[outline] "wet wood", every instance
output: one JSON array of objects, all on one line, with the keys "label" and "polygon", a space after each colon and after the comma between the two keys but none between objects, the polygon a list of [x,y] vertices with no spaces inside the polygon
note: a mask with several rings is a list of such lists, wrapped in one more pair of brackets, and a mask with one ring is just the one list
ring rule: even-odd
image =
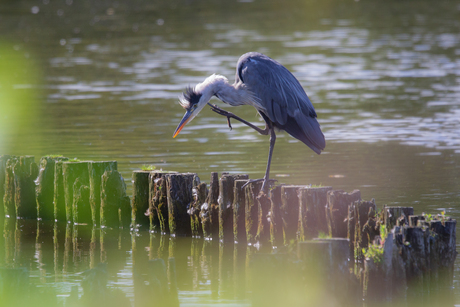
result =
[{"label": "wet wood", "polygon": [[330,187],[319,187],[315,188],[309,187],[299,188],[298,194],[299,200],[299,240],[301,241],[310,240],[317,237],[321,233],[325,234],[328,233],[327,222],[326,220],[325,209],[327,201],[327,192],[333,189]]},{"label": "wet wood", "polygon": [[212,172],[210,182],[209,189],[206,201],[202,206],[200,211],[200,215],[203,231],[203,237],[209,239],[218,240],[219,236],[219,222],[218,224],[219,212],[218,200],[219,194],[219,180],[217,172]]},{"label": "wet wood", "polygon": [[89,186],[84,185],[78,177],[75,181],[73,191],[73,196],[74,196],[72,208],[73,223],[76,224],[90,224],[90,225],[94,224],[92,220],[92,212],[90,204],[90,191]]},{"label": "wet wood", "polygon": [[21,156],[14,166],[14,179],[15,191],[14,195],[16,211],[16,216],[22,218],[37,219],[37,210],[35,192],[35,181],[38,175],[38,167],[33,156]]},{"label": "wet wood", "polygon": [[90,198],[89,198],[92,215],[91,217],[93,225],[100,225],[100,216],[101,196],[102,176],[106,171],[110,171],[117,170],[117,161],[102,161],[98,162],[89,162],[89,178]]},{"label": "wet wood", "polygon": [[130,213],[129,198],[126,194],[126,185],[123,178],[119,172],[114,170],[115,171],[105,171],[101,178],[101,193],[100,222],[101,227],[108,227],[112,228],[125,227],[129,224],[131,218]]},{"label": "wet wood", "polygon": [[8,160],[14,156],[6,155],[0,155],[0,219],[1,219],[5,216],[6,212],[4,206],[4,201],[3,201],[5,193],[5,188],[6,172],[6,168]]},{"label": "wet wood", "polygon": [[89,188],[89,162],[63,162],[62,167],[64,187],[65,198],[65,202],[66,222],[73,222],[73,212],[74,190],[74,184],[78,177],[81,185],[88,186]]},{"label": "wet wood", "polygon": [[190,215],[191,223],[192,237],[203,237],[203,229],[200,217],[201,208],[206,201],[207,193],[207,187],[206,183],[202,182],[196,186],[194,186],[192,190],[193,200],[188,211],[189,216]]},{"label": "wet wood", "polygon": [[246,236],[248,243],[256,243],[256,238],[258,226],[259,212],[259,205],[257,200],[257,196],[258,196],[263,182],[250,182],[245,188],[245,193],[246,203],[245,214]]},{"label": "wet wood", "polygon": [[414,215],[414,211],[413,207],[385,207],[384,210],[384,221],[387,231],[391,231],[398,223],[398,219],[402,217],[403,217],[403,221],[400,221],[404,224],[408,224],[409,223],[408,218],[410,215]]},{"label": "wet wood", "polygon": [[219,195],[218,199],[219,209],[219,240],[226,243],[234,242],[233,225],[233,213],[234,191],[234,184],[235,180],[248,179],[248,175],[238,175],[222,174],[222,175],[219,181]]},{"label": "wet wood", "polygon": [[54,182],[54,195],[53,199],[54,209],[54,219],[57,221],[65,221],[66,219],[65,195],[64,182],[63,167],[63,163],[68,159],[62,159],[64,160],[55,161]]},{"label": "wet wood", "polygon": [[281,214],[282,201],[281,200],[281,184],[273,188],[270,192],[271,205],[270,212],[270,239],[273,246],[279,247],[284,245],[283,224]]},{"label": "wet wood", "polygon": [[14,167],[18,159],[14,158],[11,158],[7,160],[5,171],[4,194],[3,200],[4,206],[4,212],[5,216],[9,217],[16,220],[15,194]]},{"label": "wet wood", "polygon": [[287,185],[281,187],[281,216],[283,224],[284,244],[289,244],[292,240],[296,240],[299,221],[299,202],[298,191],[306,186],[291,185]]},{"label": "wet wood", "polygon": [[65,161],[69,159],[63,157],[59,157],[45,156],[40,159],[39,168],[39,172],[37,181],[36,192],[37,214],[38,218],[45,220],[55,220],[54,211],[54,192],[55,170],[55,165],[56,161]]},{"label": "wet wood", "polygon": [[141,227],[145,228],[150,226],[149,209],[149,179],[150,171],[135,170],[132,174],[132,179],[133,183],[132,190],[132,227]]},{"label": "wet wood", "polygon": [[257,232],[255,240],[261,244],[266,246],[270,241],[270,215],[271,201],[268,195],[264,193],[260,193],[257,197],[258,207],[258,225]]},{"label": "wet wood", "polygon": [[190,217],[187,212],[189,204],[193,201],[192,194],[192,189],[196,180],[196,174],[190,173],[186,173],[184,174],[171,174],[167,176],[166,182],[169,219],[169,226],[170,234],[176,236],[191,236],[191,226]]},{"label": "wet wood", "polygon": [[[348,208],[347,225],[348,230],[347,232],[347,236],[350,241],[350,253],[352,258],[362,261],[363,257],[362,249],[368,247],[368,242],[373,240],[375,235],[375,230],[376,222],[374,221],[376,209],[375,200],[369,201],[357,201],[350,204]],[[370,220],[369,219],[370,210],[372,210],[373,214]]]},{"label": "wet wood", "polygon": [[361,200],[361,194],[359,190],[355,190],[350,193],[348,193],[342,190],[332,190],[328,192],[327,199],[326,212],[326,216],[328,227],[329,235],[332,237],[337,237],[346,238],[348,231],[347,226],[348,206],[354,202]]},{"label": "wet wood", "polygon": [[233,236],[234,240],[241,244],[246,244],[247,240],[246,236],[245,217],[245,208],[246,204],[245,191],[242,186],[248,181],[245,179],[238,179],[234,181],[234,185],[233,194],[234,194],[233,201]]},{"label": "wet wood", "polygon": [[169,172],[162,172],[154,171],[149,174],[149,211],[150,231],[159,231],[162,233],[169,233],[169,224],[167,198],[166,180],[166,176],[168,176]]}]

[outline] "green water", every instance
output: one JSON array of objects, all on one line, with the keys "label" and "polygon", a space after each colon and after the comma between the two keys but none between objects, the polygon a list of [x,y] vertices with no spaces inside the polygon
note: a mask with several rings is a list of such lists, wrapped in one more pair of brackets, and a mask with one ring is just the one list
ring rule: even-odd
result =
[{"label": "green water", "polygon": [[[39,1],[3,1],[0,5],[0,143],[0,154],[34,155],[38,158],[51,153],[93,160],[116,160],[130,190],[132,171],[148,163],[166,170],[197,172],[202,181],[209,181],[211,171],[249,174],[251,178],[260,178],[264,174],[268,149],[268,139],[235,122],[231,132],[225,120],[206,108],[173,140],[172,135],[183,114],[177,98],[185,87],[200,82],[214,72],[233,80],[236,62],[241,54],[250,51],[262,52],[284,64],[298,78],[315,106],[327,143],[325,151],[319,157],[301,143],[283,133],[278,134],[272,165],[272,177],[284,183],[328,185],[349,191],[360,189],[364,199],[375,198],[377,204],[414,206],[417,213],[444,211],[457,219],[460,215],[460,33],[460,4],[448,1],[156,1]],[[72,274],[64,274],[61,264],[55,268],[50,257],[43,283],[54,282],[55,275],[64,276],[62,281],[56,277],[62,296],[69,293],[71,284],[79,280],[77,273],[91,266],[91,252],[88,244],[80,248],[79,257],[69,262]],[[211,295],[210,277],[205,273],[199,283],[179,283],[181,302],[193,304],[196,297],[201,297],[213,304],[244,304],[248,301]],[[132,286],[129,271],[132,252],[130,235],[108,249],[124,255],[115,261],[110,281],[122,287],[128,294]],[[30,252],[23,255],[21,265],[30,267],[37,277],[42,275],[34,250],[38,250],[34,239],[25,245]],[[239,116],[263,126],[254,109],[246,106],[231,109]],[[149,233],[140,234],[145,258]],[[456,303],[460,303],[459,278],[455,274]],[[189,246],[185,245],[182,256],[190,260]],[[53,254],[50,245],[41,246],[43,253]],[[192,261],[186,261],[183,268],[192,271]],[[0,257],[0,266],[8,260]]]}]

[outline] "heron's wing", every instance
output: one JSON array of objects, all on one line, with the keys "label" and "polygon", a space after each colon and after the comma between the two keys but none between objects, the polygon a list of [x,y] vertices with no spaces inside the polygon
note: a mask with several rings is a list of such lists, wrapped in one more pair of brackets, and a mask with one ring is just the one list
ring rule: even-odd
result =
[{"label": "heron's wing", "polygon": [[237,81],[243,82],[251,92],[253,92],[260,100],[260,104],[266,109],[261,111],[279,128],[286,130],[289,134],[303,142],[319,154],[325,147],[325,138],[316,119],[317,115],[311,102],[299,82],[284,66],[270,58],[260,53],[247,53],[240,58],[237,67]]}]

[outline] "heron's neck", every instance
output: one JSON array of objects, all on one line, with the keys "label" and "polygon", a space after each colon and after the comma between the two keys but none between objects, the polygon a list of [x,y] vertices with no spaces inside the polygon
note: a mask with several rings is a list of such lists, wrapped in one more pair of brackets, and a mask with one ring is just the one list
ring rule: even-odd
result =
[{"label": "heron's neck", "polygon": [[225,77],[218,75],[212,75],[203,82],[197,85],[196,89],[201,91],[204,95],[209,95],[209,99],[214,95],[225,103],[233,106],[246,105],[258,105],[254,94],[249,91],[243,83],[229,84],[227,79]]}]

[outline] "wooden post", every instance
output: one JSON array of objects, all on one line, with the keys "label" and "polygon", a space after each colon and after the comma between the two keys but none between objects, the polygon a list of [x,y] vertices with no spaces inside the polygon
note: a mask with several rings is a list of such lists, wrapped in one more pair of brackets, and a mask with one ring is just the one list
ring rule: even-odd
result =
[{"label": "wooden post", "polygon": [[205,203],[207,195],[207,188],[206,183],[203,182],[196,186],[194,186],[192,190],[193,200],[187,213],[190,215],[191,222],[192,236],[197,237],[203,237],[203,228],[201,222],[200,216],[201,206]]},{"label": "wooden post", "polygon": [[259,213],[259,208],[257,200],[262,184],[261,182],[250,182],[245,188],[246,200],[245,219],[246,231],[247,243],[256,243],[255,239],[257,234]]},{"label": "wooden post", "polygon": [[299,216],[299,204],[298,191],[306,186],[289,185],[281,187],[281,201],[282,199],[281,208],[281,216],[283,223],[284,240],[284,244],[289,244],[291,241],[296,239],[297,235]]},{"label": "wooden post", "polygon": [[332,190],[328,192],[327,198],[326,213],[326,217],[328,225],[329,235],[332,237],[337,237],[346,238],[348,233],[347,224],[346,220],[348,216],[348,206],[352,203],[356,201],[361,200],[361,194],[359,190],[355,190],[351,193],[347,193],[342,190]]},{"label": "wooden post", "polygon": [[261,244],[267,244],[270,240],[270,216],[271,201],[267,194],[263,193],[259,193],[257,197],[258,209],[258,225],[257,232],[255,240]]},{"label": "wooden post", "polygon": [[38,175],[38,167],[35,162],[34,156],[21,156],[14,166],[15,203],[16,209],[16,216],[22,218],[29,218],[33,219],[37,218],[37,211],[35,193],[35,182],[34,182]]},{"label": "wooden post", "polygon": [[244,179],[238,179],[240,180],[235,180],[234,185],[233,196],[234,194],[233,201],[233,235],[234,240],[241,244],[246,244],[247,240],[246,236],[245,219],[245,208],[246,204],[245,197],[245,192],[242,186],[248,181]]},{"label": "wooden post", "polygon": [[190,217],[187,212],[187,208],[192,201],[192,189],[194,185],[196,174],[187,173],[185,174],[171,174],[167,176],[166,184],[167,186],[167,195],[169,218],[169,228],[171,235],[180,236],[191,236],[191,232]]},{"label": "wooden post", "polygon": [[164,172],[160,172],[152,171],[149,176],[149,210],[150,230],[152,231],[159,230],[162,234],[169,233],[169,227],[168,210],[167,199],[166,178],[169,173]]},{"label": "wooden post", "polygon": [[65,221],[66,217],[65,196],[64,181],[63,168],[63,164],[67,159],[67,158],[59,161],[55,161],[54,180],[54,195],[53,199],[54,207],[54,219],[57,221]]},{"label": "wooden post", "polygon": [[238,175],[222,174],[219,183],[219,196],[218,200],[219,206],[219,238],[222,242],[227,243],[234,242],[233,227],[233,217],[234,185],[235,179],[248,179],[248,175]]},{"label": "wooden post", "polygon": [[16,158],[12,158],[7,161],[5,169],[4,198],[3,196],[4,208],[4,214],[12,219],[16,219],[15,196],[14,168],[15,164],[16,164],[17,160]]},{"label": "wooden post", "polygon": [[398,218],[402,217],[403,215],[404,219],[404,224],[408,224],[409,223],[408,218],[410,215],[414,215],[414,211],[413,207],[385,207],[384,210],[384,221],[386,228],[388,232],[392,230],[395,225],[396,227]]},{"label": "wooden post", "polygon": [[[123,178],[119,172],[115,170],[111,171],[105,171],[101,178],[101,193],[100,222],[101,227],[105,227],[116,228],[121,226],[125,228],[129,217],[129,209],[127,201],[129,198],[126,194],[126,185]],[[119,216],[119,211],[121,211],[122,216]],[[122,223],[120,225],[120,218]]]},{"label": "wooden post", "polygon": [[54,206],[53,204],[54,198],[55,165],[56,161],[64,161],[68,158],[61,157],[45,156],[40,159],[39,170],[36,191],[37,215],[40,219],[45,220],[54,220]]},{"label": "wooden post", "polygon": [[88,186],[82,184],[80,178],[76,178],[73,188],[73,203],[72,208],[73,224],[79,224],[83,223],[88,224],[92,224],[92,216],[90,202],[90,190]]},{"label": "wooden post", "polygon": [[[350,242],[350,252],[352,259],[356,259],[362,261],[363,257],[362,248],[367,248],[369,239],[367,237],[370,231],[369,214],[369,210],[373,210],[373,214],[372,218],[374,218],[376,209],[375,201],[372,199],[370,202],[366,201],[357,201],[350,204],[348,208],[347,227],[348,229],[347,233],[347,237]],[[367,225],[366,230],[366,236],[363,237],[365,224]],[[374,236],[372,236],[373,241]]]},{"label": "wooden post", "polygon": [[281,190],[282,186],[279,185],[270,191],[271,206],[270,215],[270,232],[271,242],[273,246],[280,247],[284,245],[283,227],[283,223],[281,215],[282,200],[281,199]]},{"label": "wooden post", "polygon": [[218,220],[219,212],[218,208],[219,186],[219,180],[217,172],[212,172],[211,176],[209,189],[206,201],[201,207],[200,216],[202,224],[204,238],[211,238],[214,240],[218,240],[219,236],[219,227]]},{"label": "wooden post", "polygon": [[319,233],[327,233],[328,231],[325,213],[325,208],[327,201],[327,192],[333,189],[329,186],[327,187],[317,187],[319,188],[306,187],[300,188],[298,192],[299,200],[299,240],[303,241],[312,239],[318,237]]},{"label": "wooden post", "polygon": [[7,163],[10,158],[12,158],[12,156],[8,155],[1,155],[0,158],[0,219],[1,219],[5,216],[6,212],[4,206],[4,201],[3,201],[5,193],[5,189],[6,169]]},{"label": "wooden post", "polygon": [[100,221],[101,192],[101,188],[102,176],[105,171],[110,171],[117,170],[117,161],[105,161],[101,162],[90,162],[88,166],[89,168],[89,180],[90,198],[89,198],[91,210],[92,215],[91,218],[93,225],[99,225]]},{"label": "wooden post", "polygon": [[64,185],[65,201],[66,219],[67,222],[73,222],[73,212],[72,210],[74,197],[73,193],[74,183],[78,177],[81,185],[89,186],[89,162],[63,162],[62,169],[63,171]]},{"label": "wooden post", "polygon": [[132,192],[133,190],[132,203],[132,228],[141,227],[148,227],[150,223],[150,220],[148,212],[149,206],[149,177],[150,171],[135,170],[132,175],[133,181]]}]

